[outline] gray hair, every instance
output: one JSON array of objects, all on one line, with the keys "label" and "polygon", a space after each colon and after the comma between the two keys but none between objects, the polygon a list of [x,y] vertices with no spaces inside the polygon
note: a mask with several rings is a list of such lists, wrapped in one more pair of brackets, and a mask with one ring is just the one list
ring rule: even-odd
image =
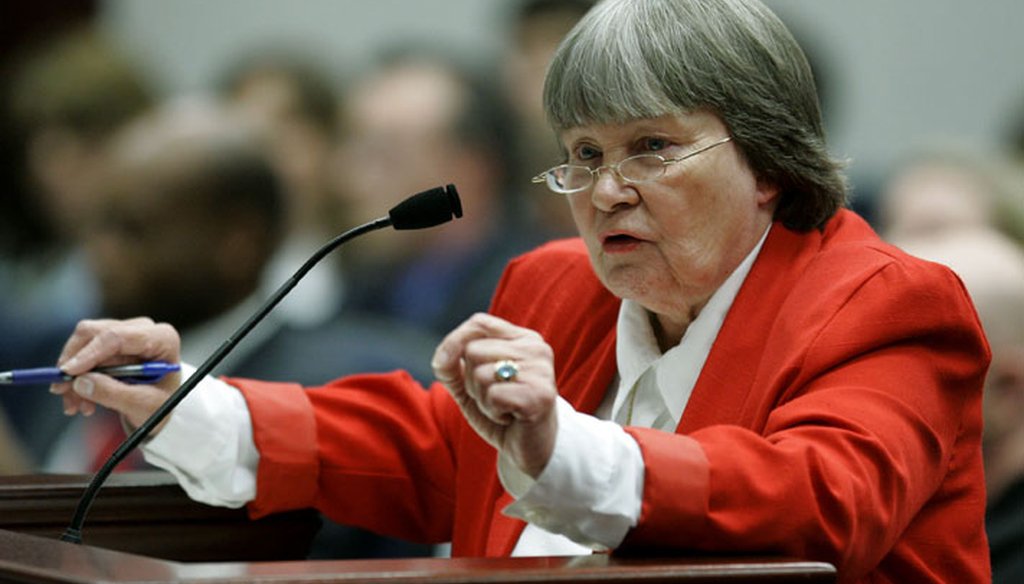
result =
[{"label": "gray hair", "polygon": [[720,117],[757,177],[779,186],[781,197],[774,216],[789,228],[799,230],[819,229],[846,201],[847,185],[842,163],[829,156],[814,79],[802,49],[779,19],[757,0],[607,0],[597,5],[567,36],[553,58],[545,84],[544,101],[551,125],[558,132],[581,125],[615,123],[709,109]]}]

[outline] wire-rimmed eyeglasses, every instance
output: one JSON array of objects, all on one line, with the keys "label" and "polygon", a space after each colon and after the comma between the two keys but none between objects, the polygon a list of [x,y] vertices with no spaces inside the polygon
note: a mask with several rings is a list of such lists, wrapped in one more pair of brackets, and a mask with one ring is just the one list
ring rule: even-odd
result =
[{"label": "wire-rimmed eyeglasses", "polygon": [[591,187],[602,170],[608,169],[624,182],[634,184],[655,181],[663,176],[668,165],[683,161],[730,141],[728,136],[675,158],[667,158],[657,154],[639,154],[624,159],[615,164],[604,165],[593,168],[581,165],[567,164],[556,166],[532,178],[532,183],[544,183],[551,191],[561,194],[571,194],[585,190]]}]

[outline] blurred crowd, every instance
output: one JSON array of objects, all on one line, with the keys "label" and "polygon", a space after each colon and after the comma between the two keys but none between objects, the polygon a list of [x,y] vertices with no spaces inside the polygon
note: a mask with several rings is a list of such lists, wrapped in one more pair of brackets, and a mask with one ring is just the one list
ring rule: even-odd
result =
[{"label": "blurred crowd", "polygon": [[[127,318],[146,315],[182,330],[184,359],[198,365],[322,244],[345,228],[379,217],[408,194],[453,182],[461,194],[466,218],[435,229],[369,235],[324,260],[217,370],[219,374],[319,383],[339,374],[404,368],[429,383],[429,358],[438,339],[473,312],[485,309],[506,260],[543,241],[574,233],[565,202],[528,178],[560,161],[561,153],[542,113],[540,96],[547,61],[560,39],[593,2],[586,0],[510,0],[505,8],[503,50],[485,68],[434,44],[405,41],[388,47],[342,82],[326,72],[324,56],[269,49],[234,62],[203,94],[166,96],[124,50],[85,20],[6,52],[1,114],[4,195],[0,224],[0,370],[53,363],[75,323],[82,318]],[[1024,100],[1018,112],[1007,112],[1007,134],[1000,151],[984,153],[938,143],[892,165],[890,176],[871,192],[861,187],[852,168],[856,207],[888,239],[916,255],[951,266],[975,301],[994,353],[986,397],[985,453],[993,561],[1006,566],[1024,559]],[[40,387],[0,392],[0,472],[89,472],[124,435],[118,419],[100,411],[87,423],[61,416],[59,399]],[[432,551],[329,524],[330,540],[318,551],[324,557],[416,555]],[[144,462],[130,459],[124,468],[139,468]]]}]

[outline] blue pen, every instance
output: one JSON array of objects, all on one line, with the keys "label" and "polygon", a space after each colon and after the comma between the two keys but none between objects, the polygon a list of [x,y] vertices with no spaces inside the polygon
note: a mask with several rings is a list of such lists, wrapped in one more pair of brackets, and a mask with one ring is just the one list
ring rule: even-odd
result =
[{"label": "blue pen", "polygon": [[[159,380],[166,375],[180,370],[180,365],[159,361],[132,364],[97,368],[91,371],[118,378],[122,381],[129,383],[151,383]],[[0,372],[0,385],[46,384],[70,380],[74,378],[57,367],[39,367],[41,368],[19,369],[4,372]]]}]

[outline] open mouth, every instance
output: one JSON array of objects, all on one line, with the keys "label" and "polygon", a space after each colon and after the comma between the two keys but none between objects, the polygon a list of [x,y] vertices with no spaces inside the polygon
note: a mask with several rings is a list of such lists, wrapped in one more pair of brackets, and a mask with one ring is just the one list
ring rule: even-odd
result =
[{"label": "open mouth", "polygon": [[626,234],[613,234],[605,237],[602,242],[602,246],[605,251],[613,253],[630,251],[643,241],[639,238]]},{"label": "open mouth", "polygon": [[630,235],[624,234],[616,234],[608,236],[603,240],[605,244],[611,243],[613,244],[617,244],[633,242],[637,242],[640,240]]}]

